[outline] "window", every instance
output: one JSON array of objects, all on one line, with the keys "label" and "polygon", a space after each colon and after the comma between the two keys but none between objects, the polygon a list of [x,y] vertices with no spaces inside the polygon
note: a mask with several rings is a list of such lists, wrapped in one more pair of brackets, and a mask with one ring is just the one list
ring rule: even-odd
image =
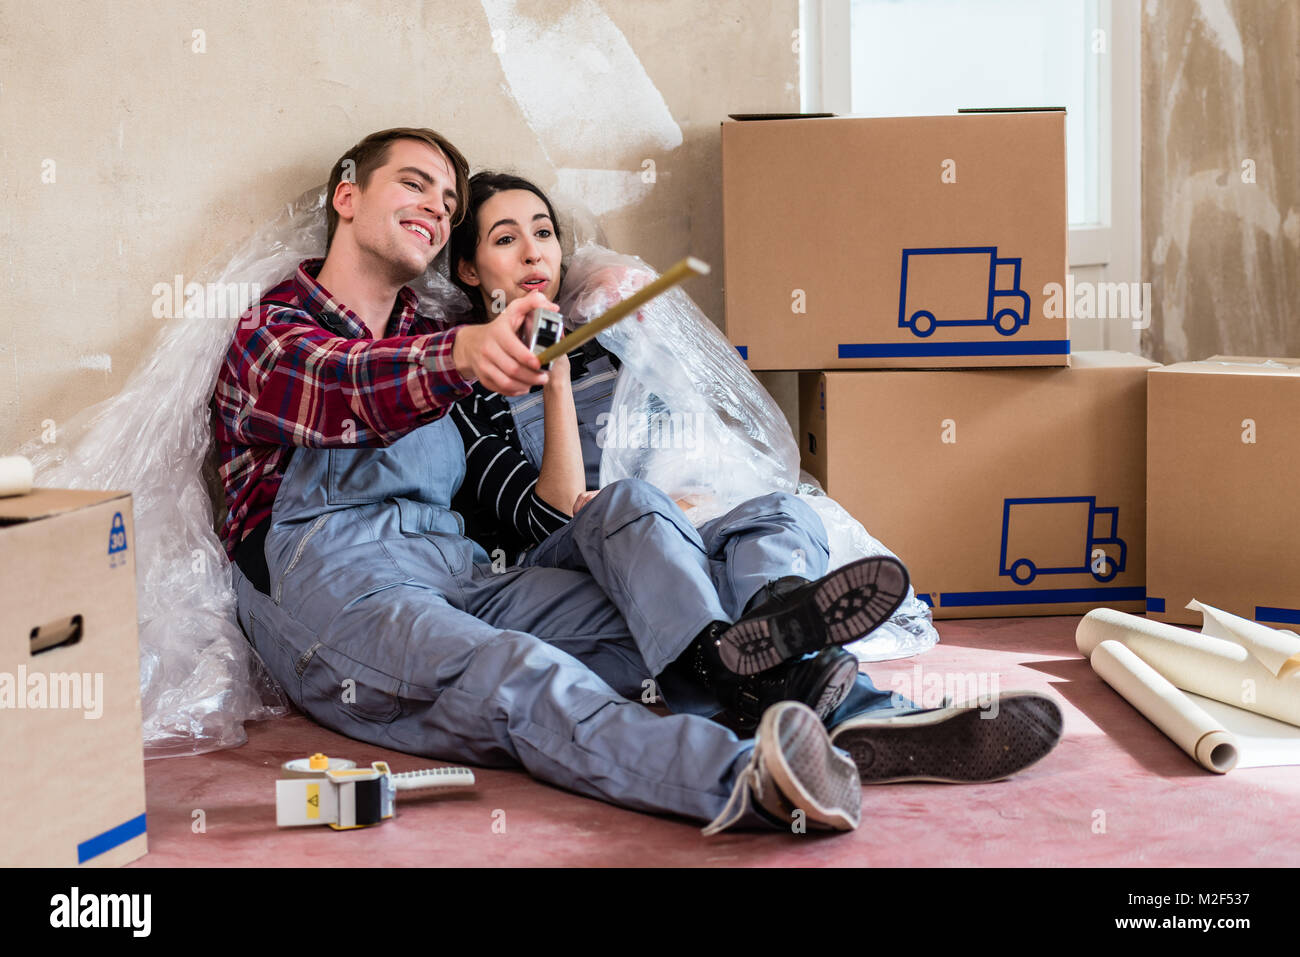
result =
[{"label": "window", "polygon": [[1139,5],[1093,0],[801,0],[801,89],[803,110],[878,116],[948,114],[962,107],[1066,106],[1071,267],[1105,267],[1102,272],[1127,281],[1138,278],[1140,268],[1138,179]]}]

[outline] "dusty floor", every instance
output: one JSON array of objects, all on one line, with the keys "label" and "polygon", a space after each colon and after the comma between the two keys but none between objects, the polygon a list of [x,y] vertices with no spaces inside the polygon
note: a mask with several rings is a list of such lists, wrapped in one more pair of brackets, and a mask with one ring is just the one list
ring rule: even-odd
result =
[{"label": "dusty floor", "polygon": [[[1099,679],[1074,649],[1075,617],[941,621],[941,644],[918,658],[863,666],[879,686],[923,698],[930,676],[969,675],[1006,691],[1019,688],[1048,691],[1062,704],[1066,719],[1064,740],[1045,760],[1010,780],[984,785],[895,784],[865,789],[862,827],[851,834],[829,835],[744,832],[703,839],[695,822],[630,812],[537,782],[521,771],[478,770],[476,787],[460,792],[398,794],[398,816],[375,828],[345,832],[321,828],[278,829],[274,820],[274,784],[282,761],[320,751],[366,764],[382,757],[398,772],[436,763],[363,745],[327,731],[301,715],[248,726],[249,743],[239,748],[201,756],[150,761],[146,763],[149,853],[131,867],[232,866],[760,865],[765,866],[1294,866],[1300,859],[1300,834],[1291,819],[1300,794],[1300,767],[1245,769],[1220,776],[1204,771]],[[204,830],[194,830],[200,808]]]}]

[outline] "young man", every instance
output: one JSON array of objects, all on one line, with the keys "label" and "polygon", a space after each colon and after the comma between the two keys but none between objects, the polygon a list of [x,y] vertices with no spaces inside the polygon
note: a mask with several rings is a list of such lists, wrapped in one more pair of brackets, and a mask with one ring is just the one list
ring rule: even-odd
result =
[{"label": "young man", "polygon": [[[495,574],[481,549],[465,538],[450,501],[465,471],[464,447],[445,411],[477,381],[496,392],[514,396],[547,379],[515,334],[527,310],[550,303],[539,292],[521,299],[490,324],[450,328],[415,313],[415,296],[403,286],[429,268],[464,202],[467,166],[456,148],[431,130],[403,128],[370,135],[341,158],[330,175],[329,246],[325,260],[303,262],[294,277],[269,292],[239,326],[218,378],[216,431],[229,510],[222,538],[233,560],[240,622],[271,671],[301,709],[342,734],[407,752],[488,765],[521,764],[540,779],[631,808],[711,820],[710,831],[737,824],[788,827],[796,809],[811,827],[845,830],[856,826],[860,812],[859,770],[830,741],[814,711],[788,701],[768,708],[752,742],[697,714],[657,715],[628,698],[686,654],[711,656],[716,633],[664,635],[658,643],[633,632],[610,599],[618,583],[599,572],[537,567]],[[649,556],[669,529],[634,517],[623,528],[643,538]],[[681,566],[676,581],[683,589],[703,571]]]}]

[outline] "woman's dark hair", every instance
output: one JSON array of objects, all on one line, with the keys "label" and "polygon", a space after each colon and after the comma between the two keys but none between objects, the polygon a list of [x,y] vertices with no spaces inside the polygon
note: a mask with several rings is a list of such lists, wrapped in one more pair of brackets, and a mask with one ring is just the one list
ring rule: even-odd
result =
[{"label": "woman's dark hair", "polygon": [[469,197],[462,218],[452,231],[449,243],[450,278],[470,299],[474,322],[485,322],[489,320],[480,289],[463,282],[459,276],[459,264],[464,260],[472,263],[479,240],[478,214],[485,202],[497,193],[513,190],[526,190],[540,198],[547,208],[557,241],[561,240],[560,227],[551,201],[537,185],[519,176],[502,172],[482,171],[469,178]]}]

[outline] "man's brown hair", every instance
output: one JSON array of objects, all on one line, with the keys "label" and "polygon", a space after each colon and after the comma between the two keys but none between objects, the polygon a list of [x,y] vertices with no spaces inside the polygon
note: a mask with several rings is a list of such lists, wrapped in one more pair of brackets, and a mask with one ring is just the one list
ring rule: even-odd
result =
[{"label": "man's brown hair", "polygon": [[327,228],[327,251],[331,243],[340,218],[332,202],[338,185],[347,177],[362,189],[366,187],[372,173],[385,164],[392,142],[401,139],[411,139],[426,143],[444,154],[455,172],[457,201],[451,225],[455,226],[463,218],[468,202],[468,188],[469,166],[463,155],[446,137],[429,128],[393,128],[368,135],[344,154],[332,167],[326,194]]}]

